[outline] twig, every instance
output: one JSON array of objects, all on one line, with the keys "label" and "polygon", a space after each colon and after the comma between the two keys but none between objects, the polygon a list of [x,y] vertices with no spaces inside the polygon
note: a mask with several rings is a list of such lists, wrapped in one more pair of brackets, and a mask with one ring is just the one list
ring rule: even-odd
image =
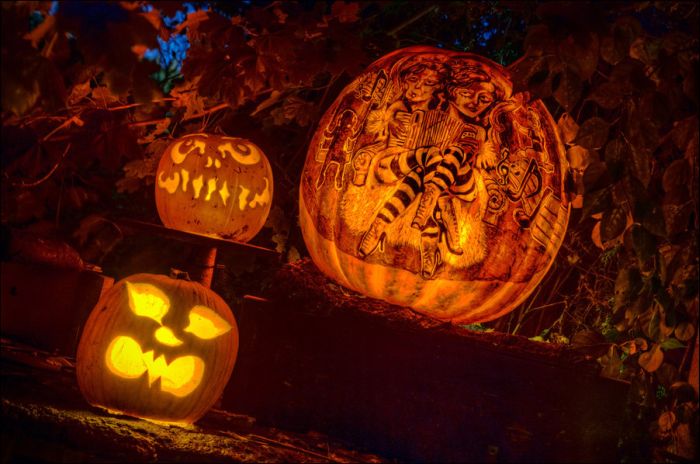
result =
[{"label": "twig", "polygon": [[[335,83],[339,78],[342,73],[340,73],[333,76],[327,85],[318,106],[319,109],[323,108],[323,106],[329,94],[330,90]],[[314,130],[323,117],[323,114],[319,113],[314,123],[310,123],[307,132],[305,140],[310,140]],[[284,171],[288,171],[291,166],[296,160],[299,156],[305,152],[306,144],[302,144],[300,148],[289,160]]]},{"label": "twig", "polygon": [[71,146],[71,143],[69,143],[66,148],[62,155],[47,174],[40,179],[33,182],[27,183],[22,181],[11,184],[14,186],[24,188],[30,188],[35,187],[39,185],[47,180],[54,174],[65,158]]},{"label": "twig", "polygon": [[386,33],[390,36],[395,37],[398,32],[414,23],[426,15],[438,9],[438,5],[432,5],[425,9],[413,17],[402,23],[398,26]]},{"label": "twig", "polygon": [[163,118],[159,119],[155,119],[151,120],[141,121],[130,123],[129,122],[128,127],[143,127],[151,125],[156,125],[167,120],[168,118]]},{"label": "twig", "polygon": [[[117,111],[131,108],[145,105],[146,103],[134,103],[125,105],[120,106],[112,107],[107,108],[108,111]],[[162,98],[164,99],[151,100],[153,101],[147,103],[158,103],[170,101],[176,101],[176,99],[174,98]]]},{"label": "twig", "polygon": [[52,136],[59,131],[67,127],[72,123],[74,123],[79,126],[81,126],[85,123],[79,118],[79,114],[77,114],[68,119],[63,123],[59,126],[54,129],[46,135],[40,140],[40,144],[46,141]]},{"label": "twig", "polygon": [[[231,107],[228,103],[222,103],[224,104],[217,105],[200,113],[185,118],[180,122],[183,122],[199,118],[220,110]],[[140,127],[152,125],[156,125],[160,123],[165,121],[171,118],[163,118],[159,119],[156,119],[129,123],[128,127]]]}]

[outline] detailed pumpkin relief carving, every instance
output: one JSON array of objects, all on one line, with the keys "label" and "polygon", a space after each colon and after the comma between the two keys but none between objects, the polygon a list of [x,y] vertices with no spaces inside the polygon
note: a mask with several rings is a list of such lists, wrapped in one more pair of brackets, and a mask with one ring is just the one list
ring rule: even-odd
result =
[{"label": "detailed pumpkin relief carving", "polygon": [[[563,194],[564,152],[549,114],[540,102],[529,102],[524,94],[514,94],[506,72],[496,64],[474,55],[414,46],[380,59],[343,91],[323,119],[309,149],[300,192],[302,230],[314,261],[330,276],[356,290],[441,317],[456,320],[487,320],[513,308],[542,277],[561,243],[568,219],[568,202]],[[389,279],[380,285],[367,281],[380,275]],[[498,296],[491,304],[485,302],[493,292]]]},{"label": "detailed pumpkin relief carving", "polygon": [[259,148],[243,139],[205,134],[191,134],[176,141],[167,148],[158,167],[156,178],[156,199],[159,215],[166,226],[195,233],[242,241],[247,241],[257,233],[264,223],[271,205],[272,193],[272,172],[268,161]]}]

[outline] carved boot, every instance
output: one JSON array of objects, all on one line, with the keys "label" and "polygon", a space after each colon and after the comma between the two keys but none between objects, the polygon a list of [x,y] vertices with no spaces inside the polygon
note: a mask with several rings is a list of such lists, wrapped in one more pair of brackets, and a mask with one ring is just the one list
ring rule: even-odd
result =
[{"label": "carved boot", "polygon": [[439,241],[439,235],[423,234],[421,236],[420,250],[421,256],[421,275],[425,280],[433,279],[438,266],[442,263],[441,255],[438,247]]},{"label": "carved boot", "polygon": [[358,253],[362,259],[374,252],[377,247],[381,247],[383,251],[383,245],[386,235],[385,231],[388,224],[386,221],[380,218],[375,218],[370,227],[365,233],[362,238],[358,249]]},{"label": "carved boot", "polygon": [[442,224],[445,230],[446,240],[447,245],[451,252],[458,255],[462,254],[463,250],[460,244],[459,227],[454,202],[457,200],[453,197],[443,196],[438,199],[438,205]]},{"label": "carved boot", "polygon": [[434,183],[430,183],[425,186],[425,190],[422,194],[417,210],[412,223],[412,228],[424,229],[427,222],[433,215],[438,198],[440,194],[439,188]]},{"label": "carved boot", "polygon": [[370,152],[364,151],[357,154],[354,159],[352,163],[354,169],[353,184],[357,186],[361,186],[365,185],[371,161],[371,157]]}]

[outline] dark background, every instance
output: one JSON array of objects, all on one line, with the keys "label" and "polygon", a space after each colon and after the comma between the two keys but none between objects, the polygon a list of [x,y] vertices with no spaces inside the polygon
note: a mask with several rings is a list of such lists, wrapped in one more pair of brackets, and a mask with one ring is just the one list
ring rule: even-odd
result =
[{"label": "dark background", "polygon": [[[629,402],[633,426],[628,429],[629,453],[647,457],[660,450],[678,459],[696,457],[697,397],[678,394],[687,390],[698,319],[698,122],[697,116],[698,6],[691,2],[286,2],[248,1],[240,2],[2,2],[2,260],[50,262],[54,266],[77,269],[93,268],[117,279],[138,272],[166,273],[187,267],[199,250],[149,234],[127,235],[118,222],[125,218],[159,224],[153,196],[154,173],[161,152],[173,138],[200,131],[245,137],[262,147],[273,167],[276,191],[267,225],[251,243],[278,250],[283,263],[308,257],[297,221],[298,185],[309,141],[322,114],[341,90],[372,61],[397,48],[418,44],[481,54],[509,68],[516,88],[544,101],[561,130],[571,168],[568,186],[575,207],[564,244],[552,268],[536,292],[511,314],[490,323],[468,325],[466,329],[523,335],[538,341],[573,346],[598,360],[601,375],[630,382]],[[271,264],[256,254],[220,252],[213,288],[235,307],[244,294],[263,294],[274,285]]]}]

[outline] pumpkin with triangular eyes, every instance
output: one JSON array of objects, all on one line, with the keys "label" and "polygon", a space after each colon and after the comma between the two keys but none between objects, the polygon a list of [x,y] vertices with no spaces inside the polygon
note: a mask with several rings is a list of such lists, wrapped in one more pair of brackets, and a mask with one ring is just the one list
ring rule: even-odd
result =
[{"label": "pumpkin with triangular eyes", "polygon": [[151,274],[136,274],[122,280],[113,286],[100,300],[91,313],[84,327],[78,349],[76,366],[78,383],[81,391],[89,403],[113,411],[157,421],[188,424],[196,421],[218,400],[232,373],[238,349],[238,329],[231,310],[219,295],[198,283]]}]

